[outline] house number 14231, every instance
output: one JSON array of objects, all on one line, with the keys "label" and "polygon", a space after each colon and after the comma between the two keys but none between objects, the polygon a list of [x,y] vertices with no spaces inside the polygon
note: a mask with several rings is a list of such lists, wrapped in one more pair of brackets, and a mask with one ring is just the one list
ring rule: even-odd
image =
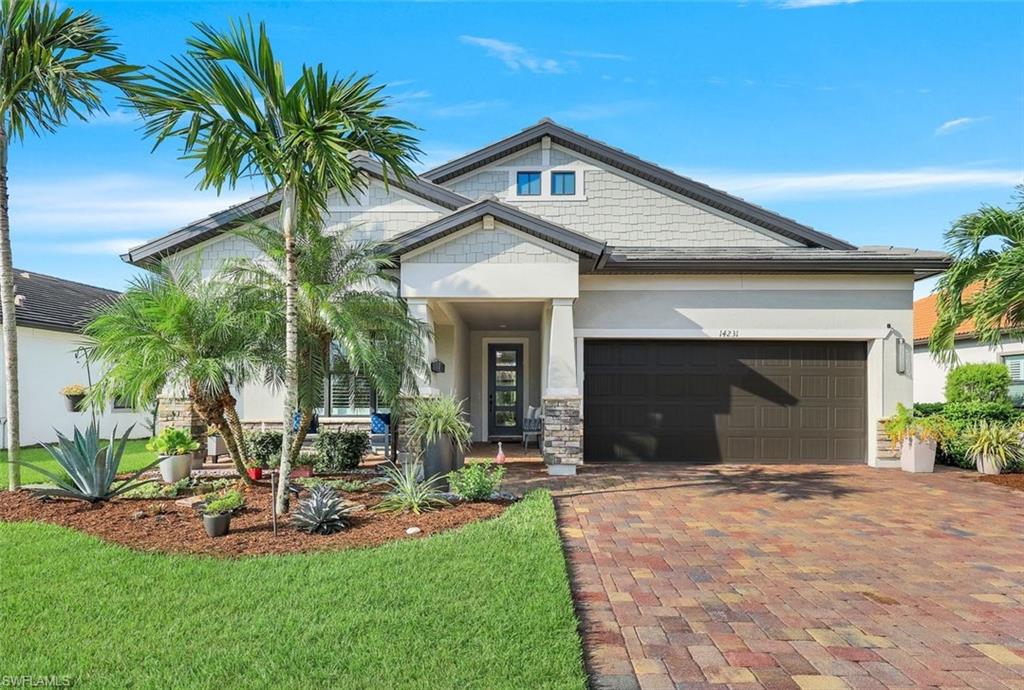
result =
[{"label": "house number 14231", "polygon": [[737,338],[740,334],[739,330],[735,329],[723,329],[719,331],[719,337],[724,338]]}]

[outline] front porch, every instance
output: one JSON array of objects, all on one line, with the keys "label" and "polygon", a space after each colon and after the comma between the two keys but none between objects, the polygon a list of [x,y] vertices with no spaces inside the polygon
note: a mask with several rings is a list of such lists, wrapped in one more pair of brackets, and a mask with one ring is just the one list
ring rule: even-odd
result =
[{"label": "front porch", "polygon": [[[449,395],[464,402],[475,444],[469,458],[494,459],[498,441],[502,441],[507,458],[528,458],[538,463],[542,458],[550,465],[570,465],[562,471],[571,474],[582,459],[579,385],[576,348],[572,327],[572,301],[563,299],[531,300],[509,300],[409,299],[410,310],[428,325],[427,361],[430,366],[419,386],[421,395]],[[542,418],[543,441],[536,435],[529,436],[530,453],[523,451],[523,433],[531,419]],[[566,407],[576,427],[565,423]]]}]

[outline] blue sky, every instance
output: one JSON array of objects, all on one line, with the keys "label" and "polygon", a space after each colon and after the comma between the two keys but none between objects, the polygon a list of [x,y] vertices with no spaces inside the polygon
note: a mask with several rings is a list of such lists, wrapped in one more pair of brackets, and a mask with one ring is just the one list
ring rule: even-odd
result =
[{"label": "blue sky", "polygon": [[[941,248],[943,231],[954,218],[984,203],[1007,204],[1024,171],[1024,4],[838,2],[834,0],[780,0],[771,2],[527,4],[132,3],[74,2],[101,15],[113,29],[130,61],[144,66],[181,52],[194,20],[225,26],[228,18],[249,15],[267,22],[277,52],[287,68],[318,61],[341,72],[373,73],[394,98],[394,112],[418,124],[425,168],[522,129],[546,116],[654,162],[748,199],[854,243]],[[153,153],[132,114],[111,101],[111,114],[14,147],[11,152],[11,197],[15,263],[19,267],[119,289],[135,269],[120,262],[119,251],[261,191],[251,185],[217,195],[198,192],[172,145]]]}]

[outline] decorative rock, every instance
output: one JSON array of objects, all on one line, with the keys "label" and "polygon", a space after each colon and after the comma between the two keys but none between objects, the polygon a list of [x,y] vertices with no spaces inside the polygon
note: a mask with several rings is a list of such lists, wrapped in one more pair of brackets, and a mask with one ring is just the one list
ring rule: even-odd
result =
[{"label": "decorative rock", "polygon": [[412,536],[416,535],[421,533],[422,530],[418,527],[411,527],[406,529],[406,534]]},{"label": "decorative rock", "polygon": [[131,520],[137,520],[142,519],[146,517],[146,512],[143,510],[135,510],[131,515]]},{"label": "decorative rock", "polygon": [[175,500],[175,504],[188,508],[194,508],[196,505],[204,500],[204,496],[199,495],[192,496],[183,498]]}]

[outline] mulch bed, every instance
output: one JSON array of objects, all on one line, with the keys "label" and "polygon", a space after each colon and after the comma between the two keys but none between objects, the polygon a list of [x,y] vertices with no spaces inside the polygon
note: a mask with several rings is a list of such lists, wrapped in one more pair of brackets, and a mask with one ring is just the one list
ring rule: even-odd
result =
[{"label": "mulch bed", "polygon": [[988,475],[982,475],[978,477],[978,481],[995,484],[1020,491],[1024,491],[1024,473],[1012,473],[1010,474]]},{"label": "mulch bed", "polygon": [[[175,504],[175,499],[123,499],[94,505],[65,499],[41,500],[29,491],[0,494],[0,521],[40,521],[68,527],[141,551],[201,554],[222,557],[233,557],[333,550],[377,546],[394,540],[418,538],[500,515],[508,506],[507,502],[461,503],[419,515],[378,512],[372,509],[381,499],[383,488],[343,494],[345,498],[367,508],[352,514],[350,527],[332,535],[311,535],[292,528],[288,516],[278,516],[278,536],[273,536],[271,520],[271,498],[269,484],[260,482],[245,492],[246,507],[232,517],[229,534],[218,538],[209,538],[203,527],[201,514],[192,508]],[[422,531],[414,536],[406,535],[406,528],[417,527]],[[298,501],[292,498],[292,508]]]}]

